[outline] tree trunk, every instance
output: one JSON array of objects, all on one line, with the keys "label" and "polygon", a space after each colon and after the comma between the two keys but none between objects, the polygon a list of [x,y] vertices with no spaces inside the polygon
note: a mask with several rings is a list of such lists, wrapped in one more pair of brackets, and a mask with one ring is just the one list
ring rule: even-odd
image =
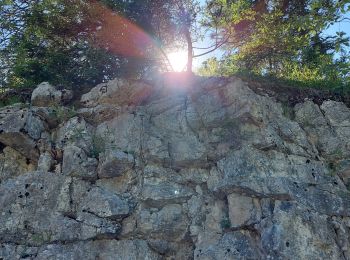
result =
[{"label": "tree trunk", "polygon": [[191,36],[190,32],[188,28],[185,28],[184,31],[185,36],[187,43],[187,49],[188,47],[187,54],[187,72],[188,72],[192,73],[193,61],[193,48]]}]

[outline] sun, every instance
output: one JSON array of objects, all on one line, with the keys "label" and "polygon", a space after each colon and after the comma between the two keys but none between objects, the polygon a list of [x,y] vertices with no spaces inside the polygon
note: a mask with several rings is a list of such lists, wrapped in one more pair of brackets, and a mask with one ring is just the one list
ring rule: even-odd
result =
[{"label": "sun", "polygon": [[186,67],[187,63],[187,52],[183,51],[175,51],[177,52],[172,52],[167,55],[170,63],[175,72],[179,72],[184,71]]}]

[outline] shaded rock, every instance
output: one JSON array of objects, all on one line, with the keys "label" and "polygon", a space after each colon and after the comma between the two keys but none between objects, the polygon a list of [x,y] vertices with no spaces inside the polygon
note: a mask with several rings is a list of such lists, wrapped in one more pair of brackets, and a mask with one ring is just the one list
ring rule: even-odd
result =
[{"label": "shaded rock", "polygon": [[27,259],[31,257],[35,257],[36,256],[39,249],[38,247],[32,247],[20,245],[16,245],[8,243],[6,244],[2,244],[0,247],[0,257],[4,260],[10,260],[17,259],[15,260],[23,259]]},{"label": "shaded rock", "polygon": [[[316,180],[321,177],[327,178],[327,170],[323,163],[298,156],[286,156],[282,153],[272,151],[268,153],[247,147],[231,153],[217,163],[218,169],[213,168],[211,175],[208,181],[208,188],[216,192],[222,192],[226,194],[230,194],[236,192],[253,196],[263,197],[276,195],[287,199],[290,198],[288,185],[294,181],[315,183]],[[318,172],[318,178],[315,178],[311,172]]]},{"label": "shaded rock", "polygon": [[151,237],[155,237],[165,239],[169,241],[173,241],[180,240],[185,236],[187,229],[188,223],[183,211],[180,205],[176,204],[168,204],[158,211],[150,211],[145,209],[141,211],[138,217],[137,224],[138,222],[138,230],[143,234],[147,234]]},{"label": "shaded rock", "polygon": [[121,241],[113,240],[104,240],[81,242],[65,245],[55,244],[41,247],[36,258],[44,260],[53,258],[58,260],[75,259],[84,259],[88,260],[103,259],[108,260],[121,259],[140,260],[145,259],[152,260],[161,259],[161,257],[150,249],[145,241],[136,239],[137,240],[125,240]]},{"label": "shaded rock", "polygon": [[25,124],[24,127],[25,132],[32,138],[35,140],[37,140],[41,138],[43,133],[47,128],[47,124],[31,109],[28,113],[27,119]]},{"label": "shaded rock", "polygon": [[346,259],[350,257],[350,251],[349,253],[350,243],[348,237],[348,230],[350,226],[350,219],[348,218],[338,218],[333,216],[331,221],[331,225],[334,229],[336,233],[336,236],[335,241],[339,248],[341,253]]},{"label": "shaded rock", "polygon": [[32,160],[37,161],[39,157],[38,151],[36,147],[35,140],[40,138],[41,134],[45,129],[44,123],[38,118],[33,115],[29,110],[18,105],[18,106],[7,107],[0,110],[0,142],[15,149],[26,157]]},{"label": "shaded rock", "polygon": [[215,259],[226,259],[224,260],[233,259],[261,259],[262,257],[258,246],[255,242],[253,238],[250,237],[249,232],[239,231],[228,233],[224,234],[220,239],[212,244],[208,245],[200,245],[196,246],[194,253],[194,259],[204,259],[208,260]]},{"label": "shaded rock", "polygon": [[304,126],[316,126],[321,127],[327,126],[327,122],[319,106],[311,101],[305,101],[307,102],[297,104],[294,109],[295,111],[295,118],[298,122]]},{"label": "shaded rock", "polygon": [[229,230],[230,226],[230,222],[228,216],[228,212],[227,205],[224,201],[216,200],[211,197],[205,196],[196,196],[198,197],[193,197],[188,201],[187,206],[188,214],[191,221],[189,229],[190,234],[193,241],[196,245],[200,244],[205,245],[203,244],[209,245],[214,243],[219,240],[221,236],[225,230]]},{"label": "shaded rock", "polygon": [[62,89],[61,91],[62,95],[61,96],[61,100],[62,104],[66,104],[70,102],[73,99],[74,95],[73,91],[69,89]]},{"label": "shaded rock", "polygon": [[148,204],[155,207],[161,206],[167,203],[178,203],[186,201],[193,193],[191,189],[185,186],[178,185],[173,183],[163,181],[159,179],[153,179],[145,179],[144,182],[141,193],[141,198]]},{"label": "shaded rock", "polygon": [[[147,138],[146,140],[145,147],[149,152],[150,157],[157,157],[160,159],[168,159],[170,165],[180,166],[204,163],[206,158],[205,148],[205,144],[198,138],[198,134],[191,129],[187,122],[186,113],[186,103],[185,99],[181,99],[182,102],[170,108],[168,108],[160,114],[152,115],[149,124],[145,124],[145,130],[146,136],[154,137],[151,139]],[[166,98],[163,102],[169,102]],[[194,160],[200,160],[197,162]]]},{"label": "shaded rock", "polygon": [[108,150],[101,156],[99,158],[98,174],[99,178],[110,178],[117,177],[122,175],[129,170],[131,170],[134,164],[134,159],[132,155],[131,154],[116,150]]},{"label": "shaded rock", "polygon": [[27,172],[35,170],[36,166],[36,165],[27,160],[24,156],[15,150],[8,146],[4,148],[0,154],[0,181],[3,181],[10,178],[14,178]]},{"label": "shaded rock", "polygon": [[[252,90],[247,87],[246,83],[240,80],[236,80],[218,88],[214,83],[204,91],[198,91],[191,99],[188,105],[187,117],[189,123],[193,129],[196,129],[204,127],[209,128],[212,126],[216,126],[221,122],[225,122],[229,117],[233,118],[237,118],[248,112],[260,116],[256,113],[259,108],[256,106],[260,100],[263,100],[264,98],[255,94]],[[250,109],[253,105],[256,109]]]},{"label": "shaded rock", "polygon": [[120,194],[128,192],[130,190],[136,190],[138,193],[138,188],[135,187],[136,182],[138,173],[134,171],[128,171],[127,173],[121,176],[112,178],[107,178],[99,179],[96,181],[96,185],[103,188],[104,189],[113,192],[117,194]]},{"label": "shaded rock", "polygon": [[[49,129],[53,129],[55,128],[61,123],[60,120],[57,115],[57,108],[59,107],[31,107],[31,111],[34,115],[42,120],[46,124]],[[66,110],[64,109],[66,108],[62,107],[62,111]]]},{"label": "shaded rock", "polygon": [[321,109],[324,111],[325,117],[331,126],[339,140],[341,144],[334,151],[333,149],[332,157],[344,158],[350,155],[349,151],[350,147],[350,110],[344,103],[332,101],[326,101],[321,105]]},{"label": "shaded rock", "polygon": [[150,248],[164,257],[172,259],[192,259],[193,257],[193,247],[192,243],[187,242],[181,243],[174,242],[170,242],[163,240],[152,239],[147,241]]},{"label": "shaded rock", "polygon": [[160,180],[171,182],[182,185],[188,185],[188,183],[199,184],[206,183],[209,175],[209,170],[205,169],[197,168],[181,168],[180,170],[162,167],[158,165],[154,164],[147,164],[143,170],[144,178],[147,179],[162,179]]},{"label": "shaded rock", "polygon": [[218,239],[221,233],[222,234],[224,229],[230,228],[230,225],[227,212],[227,207],[223,201],[211,199],[211,200],[205,203],[206,207],[204,207],[204,223],[200,225],[203,227],[198,235],[198,241],[210,241],[212,242]]},{"label": "shaded rock", "polygon": [[155,251],[161,254],[161,255],[165,255],[170,253],[171,249],[170,243],[164,240],[159,240],[153,239],[148,241],[149,246]]},{"label": "shaded rock", "polygon": [[268,257],[273,258],[280,257],[291,257],[291,259],[341,259],[341,254],[336,243],[336,233],[328,221],[328,217],[308,211],[299,210],[294,203],[278,202],[275,207],[274,214],[270,217],[262,221],[258,228],[261,233],[261,237],[262,245]]},{"label": "shaded rock", "polygon": [[343,161],[339,161],[336,166],[336,171],[339,176],[347,186],[350,184],[350,160],[341,160]]},{"label": "shaded rock", "polygon": [[258,199],[253,199],[255,198],[248,197],[233,193],[227,196],[229,212],[229,216],[230,222],[231,227],[235,228],[246,225],[250,225],[259,221],[261,217],[261,210],[260,205]]},{"label": "shaded rock", "polygon": [[152,205],[155,207],[162,206],[167,203],[180,203],[184,202],[190,198],[195,192],[193,188],[188,186],[188,182],[198,183],[204,183],[203,179],[207,178],[207,171],[200,169],[182,169],[184,170],[179,172],[171,169],[157,166],[158,165],[150,164],[143,169],[144,180],[141,192],[141,199],[145,201],[148,205]]},{"label": "shaded rock", "polygon": [[56,205],[57,211],[63,215],[68,216],[76,216],[80,210],[79,206],[82,201],[85,197],[91,185],[88,181],[72,177],[68,177],[64,179],[64,180],[60,189]]}]

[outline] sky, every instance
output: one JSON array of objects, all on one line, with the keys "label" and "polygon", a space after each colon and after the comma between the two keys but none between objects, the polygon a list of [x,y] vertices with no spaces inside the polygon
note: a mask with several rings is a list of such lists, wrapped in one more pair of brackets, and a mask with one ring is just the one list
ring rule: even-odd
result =
[{"label": "sky", "polygon": [[[348,35],[346,36],[350,36],[350,20],[347,21],[345,21],[337,23],[329,27],[324,33],[326,34],[333,35],[337,32],[343,31],[344,32]],[[348,12],[344,17],[348,18],[350,19],[350,12]]]},{"label": "sky", "polygon": [[[338,32],[342,32],[341,31],[345,32],[348,37],[350,37],[350,12],[349,12],[343,17],[349,18],[349,20],[337,23],[334,24],[324,31],[324,35],[335,35],[337,31]],[[224,51],[218,50],[215,51],[207,55],[194,59],[194,67],[196,68],[200,67],[202,63],[206,60],[211,57],[215,57],[219,58],[222,56],[223,52]],[[201,47],[205,47],[210,46],[214,43],[211,42],[209,37],[206,37],[204,40],[197,43],[196,46]],[[199,0],[200,4],[204,7],[206,0]],[[199,51],[195,51],[195,54],[202,53]],[[350,48],[348,48],[349,53],[350,52]]]},{"label": "sky", "polygon": [[[194,68],[199,68],[204,61],[211,57],[218,57],[218,58],[222,55],[222,51],[221,50],[217,50],[213,52],[204,56],[199,57],[194,59],[193,64]],[[204,40],[194,44],[194,46],[199,47],[207,47],[212,45],[213,44],[208,36]],[[199,0],[201,6],[204,6],[206,1],[207,0]],[[195,49],[195,55],[202,53],[202,51],[196,51]]]}]

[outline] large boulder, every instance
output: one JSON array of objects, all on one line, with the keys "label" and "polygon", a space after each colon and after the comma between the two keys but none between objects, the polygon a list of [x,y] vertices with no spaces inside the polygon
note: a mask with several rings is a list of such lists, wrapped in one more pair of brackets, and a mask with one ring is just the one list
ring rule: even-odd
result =
[{"label": "large boulder", "polygon": [[94,107],[98,105],[104,105],[108,104],[121,107],[124,106],[139,105],[147,101],[147,100],[154,92],[154,87],[141,81],[129,81],[122,79],[115,79],[105,83],[99,84],[86,94],[82,95],[81,102],[85,107]]},{"label": "large boulder", "polygon": [[50,106],[59,105],[69,101],[73,98],[73,92],[69,90],[64,89],[62,91],[51,85],[47,82],[43,82],[36,87],[32,93],[31,102],[32,106],[42,107],[46,107]]},{"label": "large boulder", "polygon": [[55,88],[55,87],[51,85],[47,82],[43,82],[37,86],[32,93],[31,102],[33,106],[41,106],[41,107],[53,105],[58,105],[60,102],[62,93]]}]

